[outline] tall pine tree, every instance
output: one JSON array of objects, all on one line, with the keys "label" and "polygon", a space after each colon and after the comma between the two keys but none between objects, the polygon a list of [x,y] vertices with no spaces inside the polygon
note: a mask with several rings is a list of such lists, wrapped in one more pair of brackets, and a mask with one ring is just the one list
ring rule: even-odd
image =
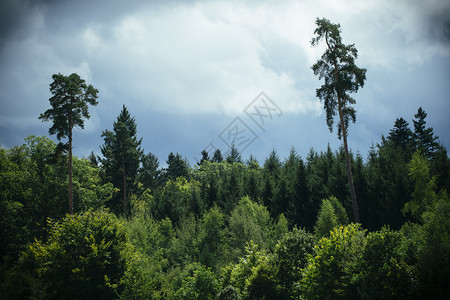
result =
[{"label": "tall pine tree", "polygon": [[355,116],[356,112],[352,106],[356,103],[355,99],[350,96],[350,93],[357,92],[360,87],[363,87],[366,79],[366,69],[359,68],[355,64],[358,52],[354,45],[346,45],[342,43],[340,25],[331,23],[330,21],[324,18],[317,18],[316,23],[317,27],[314,32],[315,36],[311,42],[311,46],[317,46],[320,41],[324,40],[327,47],[321,58],[312,67],[314,74],[321,78],[325,79],[324,83],[316,92],[318,98],[324,101],[327,123],[331,132],[333,125],[335,115],[339,114],[338,133],[338,137],[343,139],[346,157],[348,179],[351,195],[355,221],[359,223],[360,221],[358,208],[351,169],[347,140],[347,131],[350,119],[355,122],[356,118]]},{"label": "tall pine tree", "polygon": [[83,79],[82,80],[78,74],[74,73],[69,76],[65,76],[60,74],[54,74],[52,77],[54,81],[50,85],[50,90],[53,96],[49,99],[52,107],[38,117],[44,121],[53,120],[53,125],[49,130],[50,134],[57,134],[57,140],[68,137],[68,144],[64,145],[60,143],[59,148],[63,148],[68,150],[68,168],[69,190],[69,213],[73,214],[74,211],[73,204],[72,169],[72,131],[74,127],[84,128],[84,119],[89,119],[90,115],[88,111],[88,104],[95,106],[98,102],[96,102],[98,90],[91,85],[87,85]]}]

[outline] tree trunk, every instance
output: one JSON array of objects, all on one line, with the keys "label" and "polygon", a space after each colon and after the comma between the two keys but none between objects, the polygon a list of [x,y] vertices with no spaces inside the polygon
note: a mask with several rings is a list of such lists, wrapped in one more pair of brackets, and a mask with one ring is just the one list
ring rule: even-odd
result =
[{"label": "tree trunk", "polygon": [[[347,141],[347,136],[344,118],[342,111],[342,107],[341,98],[336,90],[336,92],[338,99],[338,109],[341,127],[341,132],[343,139],[344,147],[345,151],[348,181],[352,200],[352,204],[355,222],[360,223],[359,211],[357,203],[356,196],[351,169],[350,160]],[[338,68],[336,60],[334,63],[335,69],[335,83],[337,87],[338,81]]]},{"label": "tree trunk", "polygon": [[72,111],[69,111],[68,123],[69,125],[69,131],[68,138],[69,136],[68,155],[68,164],[69,194],[69,214],[73,215],[74,211],[73,206],[73,196],[72,175]]},{"label": "tree trunk", "polygon": [[339,98],[338,99],[338,106],[341,125],[342,134],[343,138],[345,152],[348,180],[349,185],[351,194],[353,211],[355,220],[356,223],[360,223],[360,220],[358,207],[354,185],[351,168],[347,141],[347,137],[345,125],[341,109],[341,102]]},{"label": "tree trunk", "polygon": [[122,166],[123,184],[123,211],[124,217],[126,214],[127,203],[126,192],[126,175],[125,168],[124,153],[122,153]]}]

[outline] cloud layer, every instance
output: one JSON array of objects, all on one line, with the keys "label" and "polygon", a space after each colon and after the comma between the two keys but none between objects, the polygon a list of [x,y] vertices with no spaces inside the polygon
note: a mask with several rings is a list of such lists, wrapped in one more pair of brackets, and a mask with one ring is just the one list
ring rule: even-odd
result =
[{"label": "cloud layer", "polygon": [[[411,99],[411,109],[402,109],[407,102],[403,97],[410,94],[395,87],[404,85],[404,76],[413,74],[419,69],[435,72],[448,79],[447,67],[450,55],[450,5],[445,0],[419,1],[331,1],[244,1],[154,1],[150,3],[143,1],[22,1],[6,0],[1,3],[0,60],[0,128],[7,139],[1,143],[11,145],[12,131],[24,131],[44,127],[36,116],[47,108],[49,95],[48,87],[53,73],[77,73],[100,90],[100,106],[92,110],[93,117],[87,124],[85,132],[94,135],[109,127],[123,103],[137,110],[136,114],[155,119],[170,116],[180,119],[216,116],[222,119],[235,117],[263,90],[287,113],[308,119],[311,124],[321,124],[322,106],[315,97],[315,90],[320,84],[309,69],[312,63],[319,58],[323,48],[311,48],[310,44],[315,18],[324,16],[342,25],[344,42],[356,44],[360,54],[359,64],[368,69],[368,83],[359,96],[358,109],[366,122],[360,122],[359,130],[371,135],[358,142],[368,144],[379,137],[373,132],[388,126],[377,121],[387,119],[393,124],[392,116],[416,110],[421,104],[433,112],[449,108],[445,96],[449,87],[438,85],[436,95],[425,104],[419,99]],[[428,73],[413,80],[422,81],[426,89]],[[386,74],[398,81],[386,83]],[[436,117],[435,124],[449,124]],[[209,125],[213,128],[226,126],[221,123]],[[277,145],[288,142],[273,138]],[[399,99],[393,104],[388,101],[391,97]],[[193,128],[200,129],[203,125],[194,123]],[[160,126],[170,133],[170,126]],[[149,121],[141,121],[145,129]]]}]

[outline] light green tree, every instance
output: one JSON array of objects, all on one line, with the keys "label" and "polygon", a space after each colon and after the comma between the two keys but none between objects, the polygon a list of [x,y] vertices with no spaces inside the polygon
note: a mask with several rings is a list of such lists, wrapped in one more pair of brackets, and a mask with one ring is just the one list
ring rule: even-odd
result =
[{"label": "light green tree", "polygon": [[303,277],[300,282],[302,298],[306,299],[353,299],[358,298],[357,284],[354,280],[354,276],[357,272],[358,268],[358,264],[361,258],[365,243],[365,232],[361,229],[359,224],[351,224],[349,225],[336,228],[331,232],[329,237],[322,238],[315,247],[315,253],[309,257],[307,265],[303,271]]},{"label": "light green tree", "polygon": [[50,230],[48,241],[44,242],[38,241],[30,245],[23,259],[34,266],[41,284],[46,293],[46,298],[51,299],[110,299],[122,290],[121,280],[127,269],[127,257],[132,249],[128,243],[126,233],[122,223],[112,214],[105,211],[90,211],[80,214],[68,215],[60,222],[49,221]]}]

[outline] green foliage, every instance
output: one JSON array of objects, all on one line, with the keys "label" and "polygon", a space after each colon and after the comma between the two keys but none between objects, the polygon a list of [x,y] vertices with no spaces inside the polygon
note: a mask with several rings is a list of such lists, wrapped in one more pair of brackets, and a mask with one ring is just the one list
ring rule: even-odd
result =
[{"label": "green foliage", "polygon": [[419,221],[423,213],[429,205],[435,201],[436,197],[434,190],[435,188],[435,178],[430,179],[430,174],[429,169],[428,162],[425,157],[421,155],[422,154],[418,151],[413,154],[411,161],[408,165],[410,171],[409,173],[414,183],[414,190],[412,193],[412,201],[405,203],[404,212],[408,212],[414,217]]},{"label": "green foliage", "polygon": [[[62,148],[46,137],[27,137],[24,145],[6,149],[0,147],[0,298],[38,298],[205,299],[293,299],[352,298],[375,299],[419,298],[444,299],[449,293],[450,261],[449,200],[444,188],[449,186],[450,161],[445,148],[437,145],[432,129],[425,127],[426,114],[421,108],[415,117],[413,134],[404,118],[397,119],[387,138],[372,147],[366,163],[359,154],[353,155],[342,147],[334,152],[329,145],[324,152],[311,149],[304,162],[293,148],[287,159],[282,162],[274,148],[261,167],[253,156],[243,164],[239,152],[229,153],[225,162],[218,149],[212,158],[204,151],[202,163],[192,168],[180,154],[169,154],[167,169],[160,169],[157,157],[151,153],[144,155],[136,136],[136,123],[124,107],[111,132],[105,131],[104,156],[99,163],[93,153],[86,159],[73,158],[73,198],[78,215],[64,216],[68,168]],[[359,225],[350,224],[347,215],[351,210],[350,194],[347,188],[346,157],[354,167],[355,189],[360,200],[363,225],[370,230],[367,234]],[[339,84],[350,80],[354,70],[346,69],[352,61],[345,57],[337,66],[350,72],[332,83],[333,65],[320,64],[329,88],[342,89],[331,97],[343,96],[345,113],[352,119],[351,103]],[[319,19],[316,39],[327,31],[334,34],[335,25]],[[115,213],[122,212],[124,202],[127,206],[126,218],[118,219],[115,214],[102,210],[104,206],[116,206]],[[341,53],[330,51],[323,55],[353,55],[349,45]],[[409,215],[402,215],[402,208],[419,223],[407,222]],[[124,167],[121,153],[131,156]],[[314,230],[315,236],[306,230]]]},{"label": "green foliage", "polygon": [[143,154],[141,160],[142,166],[139,168],[137,180],[142,184],[144,188],[148,188],[155,191],[159,183],[160,177],[160,170],[158,170],[159,166],[159,161],[156,155],[152,153]]},{"label": "green foliage", "polygon": [[209,269],[200,264],[194,264],[192,267],[188,268],[189,271],[183,281],[181,288],[177,291],[175,295],[177,299],[206,299],[214,299],[221,289],[220,284],[214,273]]},{"label": "green foliage", "polygon": [[267,249],[272,242],[272,237],[273,227],[269,212],[268,213],[267,208],[259,204],[253,202],[247,197],[243,197],[232,212],[229,219],[229,243],[233,252],[235,252],[234,256],[238,256],[242,255],[247,244],[251,241],[259,245],[263,248]]},{"label": "green foliage", "polygon": [[437,199],[427,210],[423,215],[423,226],[419,229],[420,241],[417,253],[418,265],[418,272],[421,285],[421,292],[425,298],[434,299],[446,299],[450,293],[450,255],[450,200],[446,192],[444,191],[438,195]]},{"label": "green foliage", "polygon": [[23,258],[25,262],[34,264],[38,277],[49,298],[54,299],[77,299],[85,299],[89,298],[108,299],[114,297],[116,291],[122,291],[121,280],[127,269],[127,253],[133,250],[127,242],[126,233],[122,223],[113,215],[104,211],[89,211],[81,214],[67,216],[60,222],[49,221],[50,230],[48,242],[36,241],[31,245]]},{"label": "green foliage", "polygon": [[233,142],[232,144],[228,152],[227,151],[226,162],[231,164],[234,163],[242,163],[242,159],[240,154],[239,153],[237,148]]},{"label": "green foliage", "polygon": [[342,114],[344,123],[338,124],[338,136],[341,136],[342,125],[348,128],[349,120],[355,121],[355,111],[350,105],[357,103],[348,93],[357,92],[359,88],[364,86],[364,82],[366,79],[366,69],[358,68],[355,64],[358,52],[354,45],[346,45],[342,43],[340,25],[331,23],[330,21],[324,18],[317,18],[316,23],[317,27],[314,32],[315,36],[311,42],[311,46],[316,46],[324,39],[327,46],[327,48],[321,58],[312,67],[315,75],[325,79],[325,84],[320,87],[316,92],[318,98],[324,101],[324,108],[326,112],[327,121],[330,131],[332,130],[335,115],[339,109],[339,115]]},{"label": "green foliage", "polygon": [[53,124],[48,131],[52,135],[56,133],[59,140],[68,136],[68,143],[64,145],[60,143],[58,147],[59,150],[68,149],[68,177],[69,213],[73,214],[74,210],[73,206],[72,183],[72,131],[74,127],[84,128],[84,119],[89,119],[90,115],[88,111],[88,104],[96,106],[98,103],[96,100],[98,91],[91,85],[86,85],[85,81],[79,77],[80,76],[74,73],[68,76],[55,73],[52,77],[54,81],[50,84],[50,90],[53,96],[49,99],[52,107],[38,117],[44,121],[52,120]]},{"label": "green foliage", "polygon": [[[270,261],[271,259],[264,250],[260,250],[259,246],[251,241],[245,248],[245,255],[239,259],[238,263],[229,265],[222,270],[222,279],[221,281],[223,286],[232,286],[237,290],[240,296],[252,298],[256,296],[255,293],[260,296],[258,289],[264,289],[268,288],[273,291],[273,279],[266,280],[271,277],[270,273]],[[267,284],[270,281],[270,287],[261,287]]]},{"label": "green foliage", "polygon": [[225,217],[218,207],[214,207],[207,211],[203,216],[200,222],[198,238],[199,250],[199,259],[200,263],[206,266],[220,268],[220,261],[223,261],[225,253],[225,241],[226,237],[225,226]]},{"label": "green foliage", "polygon": [[200,201],[200,189],[199,182],[192,180],[188,181],[185,177],[179,177],[176,179],[167,181],[164,187],[155,198],[156,205],[155,210],[153,213],[157,218],[162,219],[167,217],[171,219],[176,226],[182,219],[187,217],[193,212],[198,214],[204,209],[204,205]]},{"label": "green foliage", "polygon": [[136,180],[142,152],[140,146],[142,139],[137,139],[137,127],[135,119],[130,114],[125,105],[124,105],[117,119],[113,124],[113,131],[106,130],[101,134],[104,139],[104,144],[100,147],[103,157],[101,159],[102,173],[105,181],[113,184],[115,188],[120,189],[122,197],[118,194],[107,205],[116,213],[128,214],[128,197],[135,188]]},{"label": "green foliage", "polygon": [[174,180],[179,177],[183,177],[188,178],[189,172],[189,165],[187,161],[188,160],[183,159],[181,155],[177,153],[175,156],[172,152],[171,152],[168,157],[167,161],[166,162],[168,166],[166,171],[166,175],[168,179]]},{"label": "green foliage", "polygon": [[237,300],[241,299],[241,298],[238,292],[234,287],[229,285],[230,286],[225,287],[216,297],[217,300]]},{"label": "green foliage", "polygon": [[293,228],[290,232],[286,233],[278,242],[275,247],[274,254],[274,263],[276,267],[279,295],[281,298],[288,299],[296,298],[297,294],[297,284],[302,278],[302,271],[306,266],[308,261],[308,257],[312,254],[314,249],[315,239],[313,235],[302,229]]},{"label": "green foliage", "polygon": [[[335,209],[332,203],[329,199],[323,199],[321,207],[318,214],[316,223],[314,227],[315,235],[320,238],[322,237],[329,236],[330,232],[339,225],[344,225],[340,221],[336,214]],[[334,201],[336,204],[340,202]]]},{"label": "green foliage", "polygon": [[352,224],[342,227],[336,228],[331,232],[329,237],[322,238],[315,247],[315,254],[310,256],[308,260],[308,264],[303,271],[303,277],[300,283],[302,296],[306,299],[357,299],[358,295],[357,291],[356,278],[358,264],[361,258],[365,243],[365,233],[358,224]]},{"label": "green foliage", "polygon": [[359,284],[358,290],[362,299],[393,299],[406,298],[411,292],[413,285],[409,267],[406,263],[402,246],[402,236],[400,232],[393,231],[387,227],[383,227],[380,231],[374,232],[368,234],[360,265]]},{"label": "green foliage", "polygon": [[172,241],[170,249],[168,251],[168,258],[171,266],[176,267],[180,267],[188,265],[191,262],[198,261],[199,255],[198,240],[199,230],[199,226],[197,221],[193,215],[190,215],[182,219],[175,231],[175,235]]},{"label": "green foliage", "polygon": [[91,85],[86,85],[85,80],[81,79],[79,75],[74,73],[68,76],[65,76],[61,74],[56,74],[52,75],[53,81],[50,85],[50,91],[53,95],[50,99],[50,103],[52,108],[40,115],[39,119],[45,121],[52,120],[53,124],[49,131],[50,134],[57,134],[57,139],[59,140],[68,136],[74,127],[84,128],[84,119],[89,119],[90,115],[88,111],[88,104],[96,106],[98,102],[96,100],[98,91]]},{"label": "green foliage", "polygon": [[413,120],[414,128],[414,132],[413,137],[416,148],[418,150],[422,153],[428,158],[432,158],[436,151],[439,145],[436,141],[439,138],[434,135],[433,128],[426,128],[426,121],[427,113],[419,106],[418,112],[414,116],[417,120]]}]

